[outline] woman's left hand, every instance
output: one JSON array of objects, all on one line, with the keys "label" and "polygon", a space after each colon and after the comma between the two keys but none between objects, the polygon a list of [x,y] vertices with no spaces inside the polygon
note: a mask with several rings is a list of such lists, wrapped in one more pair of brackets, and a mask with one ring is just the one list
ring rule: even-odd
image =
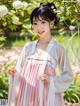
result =
[{"label": "woman's left hand", "polygon": [[45,83],[43,84],[49,84],[50,83],[49,76],[50,75],[44,74],[43,74],[39,76],[39,79]]}]

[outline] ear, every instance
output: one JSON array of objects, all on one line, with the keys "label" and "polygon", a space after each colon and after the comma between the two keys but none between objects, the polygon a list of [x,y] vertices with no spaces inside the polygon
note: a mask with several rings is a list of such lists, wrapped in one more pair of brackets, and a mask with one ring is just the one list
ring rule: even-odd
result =
[{"label": "ear", "polygon": [[50,24],[50,28],[52,28],[54,24],[54,21],[51,21]]}]

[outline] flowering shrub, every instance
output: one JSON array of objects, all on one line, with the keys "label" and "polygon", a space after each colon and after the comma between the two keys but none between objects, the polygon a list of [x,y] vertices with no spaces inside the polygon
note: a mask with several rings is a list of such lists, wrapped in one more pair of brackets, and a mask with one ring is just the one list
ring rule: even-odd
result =
[{"label": "flowering shrub", "polygon": [[13,16],[12,19],[12,23],[18,25],[19,21],[19,18],[15,16]]},{"label": "flowering shrub", "polygon": [[6,72],[2,73],[0,71],[0,99],[3,98],[7,98],[8,94],[8,80],[7,73]]},{"label": "flowering shrub", "polygon": [[18,57],[18,56],[20,49],[16,48],[18,49],[15,49],[15,51],[10,51],[6,52],[6,54],[0,56],[0,98],[7,98],[8,96],[8,69],[11,67],[15,67]]},{"label": "flowering shrub", "polygon": [[15,51],[9,51],[5,54],[0,56],[0,71],[5,72],[3,71],[7,71],[10,66],[15,66],[16,62],[18,58],[18,54],[20,49],[17,48]]},{"label": "flowering shrub", "polygon": [[13,1],[13,6],[16,10],[19,9],[23,8],[23,3],[20,1],[15,1],[14,3]]},{"label": "flowering shrub", "polygon": [[2,5],[0,7],[0,17],[3,17],[8,14],[8,10],[6,6]]},{"label": "flowering shrub", "polygon": [[[6,37],[8,37],[10,33],[10,32],[15,31],[20,32],[20,35],[24,35],[26,31],[31,32],[29,33],[33,34],[31,28],[30,21],[29,17],[30,19],[30,14],[35,7],[38,6],[41,1],[40,0],[30,1],[30,0],[26,2],[26,0],[20,0],[22,1],[18,0],[14,1],[15,0],[6,0],[1,3],[0,4],[0,31],[3,31],[5,33]],[[59,34],[65,34],[65,29],[71,30],[71,31],[76,29],[77,30],[77,27],[78,29],[79,30],[79,24],[80,20],[79,18],[78,18],[80,14],[79,15],[80,11],[80,6],[78,2],[80,1],[78,0],[73,4],[74,3],[66,2],[66,3],[54,0],[54,1],[52,0],[52,2],[56,2],[56,5],[58,9],[57,11],[60,18],[60,22],[62,23],[58,26],[57,25],[57,29],[59,29]],[[80,33],[77,31],[77,33],[75,35]],[[51,0],[49,0],[47,1],[51,2]],[[56,28],[55,26],[54,29]],[[43,0],[45,1],[47,0]],[[7,4],[8,2],[8,6]]]},{"label": "flowering shrub", "polygon": [[[21,32],[20,31],[22,32],[24,30],[21,30],[25,28],[23,28],[24,24],[30,23],[29,22],[29,14],[27,8],[28,10],[28,3],[27,2],[15,1],[12,3],[12,7],[13,8],[9,9],[4,5],[0,5],[0,31],[1,29],[2,33],[3,31],[7,38],[9,36],[10,32],[15,31],[19,32],[17,31]],[[27,32],[27,27],[26,30]]]},{"label": "flowering shrub", "polygon": [[65,92],[64,97],[65,101],[69,102],[76,103],[80,102],[80,63],[78,60],[77,62],[75,61],[76,62],[72,64],[72,68],[73,74],[74,79],[73,82],[67,91]]},{"label": "flowering shrub", "polygon": [[69,28],[71,31],[75,30],[75,26],[70,25]]}]

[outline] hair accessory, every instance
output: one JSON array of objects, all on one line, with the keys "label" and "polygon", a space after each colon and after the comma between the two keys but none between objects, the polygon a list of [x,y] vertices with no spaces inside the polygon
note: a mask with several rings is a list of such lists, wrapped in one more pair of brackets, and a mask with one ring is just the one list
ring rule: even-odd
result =
[{"label": "hair accessory", "polygon": [[50,8],[55,14],[57,9],[54,3],[49,3],[41,2],[39,6],[40,8],[45,7]]},{"label": "hair accessory", "polygon": [[51,6],[52,11],[55,13],[56,13],[56,9],[57,10],[54,6]]}]

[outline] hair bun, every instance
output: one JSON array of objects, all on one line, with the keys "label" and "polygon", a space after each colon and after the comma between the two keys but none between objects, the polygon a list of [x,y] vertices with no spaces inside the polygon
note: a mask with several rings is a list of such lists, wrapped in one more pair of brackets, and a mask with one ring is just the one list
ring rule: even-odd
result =
[{"label": "hair bun", "polygon": [[47,3],[47,6],[52,9],[57,9],[54,3]]},{"label": "hair bun", "polygon": [[57,13],[56,11],[57,9],[54,3],[50,2],[49,3],[41,2],[39,7],[45,7],[50,8],[56,15]]}]

